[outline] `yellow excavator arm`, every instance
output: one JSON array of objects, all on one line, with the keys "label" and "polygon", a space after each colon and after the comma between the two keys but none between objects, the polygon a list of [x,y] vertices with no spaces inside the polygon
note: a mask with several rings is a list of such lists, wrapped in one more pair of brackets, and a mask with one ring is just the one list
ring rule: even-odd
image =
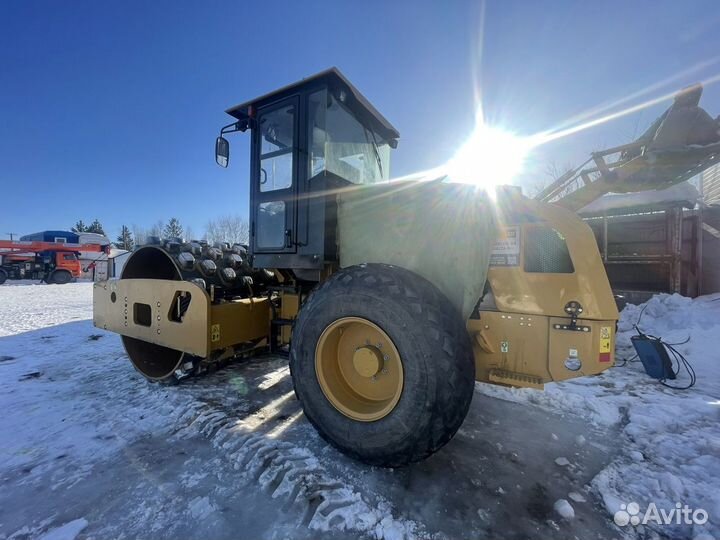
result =
[{"label": "yellow excavator arm", "polygon": [[699,83],[681,91],[675,96],[673,104],[656,120],[640,138],[628,144],[592,153],[590,158],[579,167],[566,173],[538,194],[536,199],[546,202],[552,202],[571,210],[576,211],[609,192],[622,193],[664,189],[689,179],[716,163],[720,157],[720,117],[714,119],[698,105],[703,89]]}]

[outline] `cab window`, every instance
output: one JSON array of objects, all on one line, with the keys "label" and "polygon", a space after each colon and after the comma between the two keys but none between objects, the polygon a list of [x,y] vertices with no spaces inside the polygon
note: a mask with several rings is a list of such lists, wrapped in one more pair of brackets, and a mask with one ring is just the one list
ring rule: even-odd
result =
[{"label": "cab window", "polygon": [[349,109],[327,90],[323,89],[312,94],[308,97],[310,156],[310,178],[326,170],[354,184],[372,184],[389,179],[390,157],[390,146],[382,137],[369,127],[363,124]]},{"label": "cab window", "polygon": [[258,122],[261,135],[260,150],[260,192],[267,192],[290,188],[293,180],[294,119],[295,113],[295,105],[289,105],[271,111],[260,116]]},{"label": "cab window", "polygon": [[73,261],[77,260],[77,256],[73,253],[67,253],[63,254],[63,260],[69,261]]}]

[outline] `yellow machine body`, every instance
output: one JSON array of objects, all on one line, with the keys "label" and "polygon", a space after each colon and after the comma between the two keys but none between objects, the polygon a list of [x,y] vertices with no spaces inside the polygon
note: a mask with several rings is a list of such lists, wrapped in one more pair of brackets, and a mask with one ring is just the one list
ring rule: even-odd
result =
[{"label": "yellow machine body", "polygon": [[[474,350],[477,380],[513,386],[542,388],[545,383],[601,372],[613,364],[615,332],[618,313],[592,231],[574,213],[552,204],[517,197],[513,199],[519,207],[505,213],[500,209],[497,216],[499,236],[493,249],[487,276],[485,299],[469,317],[467,324]],[[94,323],[98,327],[203,359],[230,350],[240,344],[270,339],[272,313],[268,297],[247,298],[214,304],[206,290],[189,281],[154,279],[114,279],[94,285]],[[527,256],[533,241],[533,232],[539,228],[551,232],[566,246],[572,272],[528,271]],[[303,300],[300,295],[279,291],[280,319],[291,320],[297,316]],[[578,302],[583,310],[574,323],[564,309],[569,302]],[[281,345],[291,340],[291,326],[284,325],[277,336]],[[175,313],[180,297],[190,301],[180,318]]]},{"label": "yellow machine body", "polygon": [[[523,212],[513,212],[512,216],[533,216],[532,220],[521,222],[501,218],[501,232],[495,248],[488,273],[487,301],[482,303],[477,316],[468,320],[467,327],[472,336],[476,363],[476,379],[487,382],[541,388],[547,382],[598,373],[613,364],[615,332],[618,313],[593,233],[589,227],[573,213],[555,205],[525,199]],[[540,228],[552,231],[566,246],[571,265],[562,272],[542,271],[529,271],[527,258],[533,241],[533,232]],[[570,302],[578,302],[583,308],[574,325],[564,307]]]},{"label": "yellow machine body", "polygon": [[[206,290],[191,282],[178,280],[142,279],[112,279],[94,284],[93,305],[95,326],[121,335],[161,346],[202,358],[206,358],[216,351],[222,351],[237,345],[266,338],[269,333],[271,316],[268,298],[247,298],[219,304],[212,304]],[[190,301],[181,317],[176,316],[177,302],[183,296]]]},{"label": "yellow machine body", "polygon": [[[389,181],[389,155],[400,133],[334,68],[227,110],[237,121],[224,127],[216,143],[216,161],[226,167],[230,149],[222,134],[250,130],[251,146],[249,245],[188,241],[178,238],[156,239],[132,252],[119,279],[95,285],[94,318],[96,326],[121,334],[130,359],[141,372],[153,380],[196,373],[230,354],[257,350],[264,342],[272,352],[292,341],[293,323],[311,292],[335,271],[371,264],[399,267],[430,282],[465,323],[473,345],[477,380],[509,385],[542,387],[545,383],[599,372],[612,365],[617,309],[593,233],[577,215],[559,205],[528,198],[512,187],[499,188],[493,196],[478,185],[458,183],[444,174],[433,177]],[[361,366],[372,365],[372,358],[358,361]]]}]

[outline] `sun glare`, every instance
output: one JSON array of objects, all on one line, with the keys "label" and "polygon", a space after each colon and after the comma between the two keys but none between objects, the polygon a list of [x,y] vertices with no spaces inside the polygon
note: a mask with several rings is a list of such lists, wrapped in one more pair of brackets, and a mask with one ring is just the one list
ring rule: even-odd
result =
[{"label": "sun glare", "polygon": [[450,181],[476,185],[486,190],[492,195],[496,187],[505,184],[510,184],[522,171],[528,154],[533,145],[530,138],[520,137],[499,128],[487,124],[479,118],[474,131],[468,139],[444,167]]}]

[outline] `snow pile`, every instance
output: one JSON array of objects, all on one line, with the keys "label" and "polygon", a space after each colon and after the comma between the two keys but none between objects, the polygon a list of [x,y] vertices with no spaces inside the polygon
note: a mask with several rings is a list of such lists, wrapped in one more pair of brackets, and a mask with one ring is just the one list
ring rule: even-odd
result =
[{"label": "snow pile", "polygon": [[[622,429],[624,453],[613,460],[591,483],[601,496],[610,518],[625,504],[637,502],[643,513],[650,503],[670,512],[679,503],[706,510],[710,518],[705,525],[647,525],[661,533],[680,538],[690,538],[706,533],[720,538],[720,422],[720,294],[691,299],[676,295],[659,294],[642,306],[628,305],[621,314],[616,345],[617,363],[635,356],[630,339],[636,333],[633,327],[640,319],[639,326],[644,333],[659,336],[670,343],[688,342],[675,346],[689,361],[697,373],[697,384],[688,391],[668,389],[647,375],[638,359],[608,370],[599,376],[548,384],[544,392],[531,389],[512,389],[478,383],[477,391],[504,399],[537,405],[557,412],[579,414],[598,425],[619,425]],[[678,380],[667,382],[680,386],[688,382],[687,374],[681,370]]]}]

